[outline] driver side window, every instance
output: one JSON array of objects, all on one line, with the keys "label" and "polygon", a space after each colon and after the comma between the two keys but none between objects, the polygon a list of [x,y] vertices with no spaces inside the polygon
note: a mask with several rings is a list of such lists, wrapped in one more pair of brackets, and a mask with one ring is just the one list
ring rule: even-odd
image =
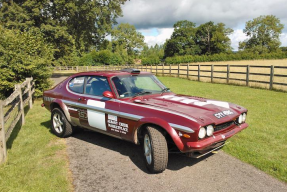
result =
[{"label": "driver side window", "polygon": [[90,76],[88,76],[87,79],[87,81],[85,89],[85,93],[91,95],[98,96],[102,96],[104,91],[111,91],[108,81],[106,77]]}]

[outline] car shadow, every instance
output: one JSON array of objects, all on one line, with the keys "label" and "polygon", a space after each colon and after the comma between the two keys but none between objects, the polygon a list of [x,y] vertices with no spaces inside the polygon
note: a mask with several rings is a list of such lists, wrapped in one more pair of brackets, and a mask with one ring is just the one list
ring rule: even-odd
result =
[{"label": "car shadow", "polygon": [[[105,148],[119,153],[130,158],[130,159],[138,168],[144,172],[149,174],[144,162],[142,146],[140,145],[136,145],[130,142],[111,137],[103,134],[87,130],[83,130],[76,133],[71,137]],[[199,159],[190,158],[181,154],[173,153],[169,153],[169,157],[168,162],[167,169],[177,171],[175,170],[179,170],[188,166],[192,166],[205,159],[211,156],[212,154],[206,156]]]}]

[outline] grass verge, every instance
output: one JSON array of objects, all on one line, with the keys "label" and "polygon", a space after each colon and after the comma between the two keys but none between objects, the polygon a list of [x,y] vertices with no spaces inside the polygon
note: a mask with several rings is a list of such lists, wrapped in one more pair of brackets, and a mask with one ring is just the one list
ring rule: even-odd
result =
[{"label": "grass verge", "polygon": [[247,108],[248,110],[247,122],[249,127],[229,140],[230,144],[223,148],[224,151],[241,160],[248,163],[273,176],[287,183],[287,142],[286,138],[287,132],[287,120],[286,116],[287,112],[287,93],[271,91],[262,89],[257,89],[241,86],[218,84],[206,83],[170,77],[158,77],[162,82],[174,92],[180,94],[199,96],[207,98],[226,101],[238,104]]},{"label": "grass verge", "polygon": [[26,114],[25,121],[26,119],[25,125],[21,127],[18,124],[7,143],[8,153],[8,159],[6,163],[0,166],[0,191],[58,191],[69,191],[73,190],[70,179],[70,175],[67,161],[65,140],[57,138],[57,137],[50,133],[50,113],[45,109],[40,107],[41,101],[39,100],[34,102],[33,108]]}]

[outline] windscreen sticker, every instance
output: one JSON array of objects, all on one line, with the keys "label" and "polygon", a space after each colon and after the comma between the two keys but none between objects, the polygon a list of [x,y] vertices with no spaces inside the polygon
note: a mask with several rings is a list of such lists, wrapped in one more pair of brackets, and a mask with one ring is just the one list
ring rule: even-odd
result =
[{"label": "windscreen sticker", "polygon": [[75,79],[73,83],[76,84],[80,84],[84,83],[84,79]]},{"label": "windscreen sticker", "polygon": [[224,110],[226,111],[222,111],[214,114],[215,117],[219,119],[227,116],[235,114],[233,112],[229,110]]}]

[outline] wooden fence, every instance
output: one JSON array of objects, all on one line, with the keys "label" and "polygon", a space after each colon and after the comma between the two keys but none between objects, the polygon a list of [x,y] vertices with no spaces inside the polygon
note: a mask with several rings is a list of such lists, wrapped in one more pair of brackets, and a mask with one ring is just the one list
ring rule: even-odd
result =
[{"label": "wooden fence", "polygon": [[32,107],[32,96],[35,91],[35,88],[33,79],[32,77],[30,78],[26,78],[26,80],[21,84],[19,84],[15,85],[15,90],[8,98],[4,100],[0,100],[0,120],[1,124],[0,131],[0,164],[6,161],[7,157],[7,154],[6,143],[19,120],[22,119],[20,120],[22,126],[25,122],[25,117],[24,108],[28,103],[30,110]]},{"label": "wooden fence", "polygon": [[255,87],[263,87],[265,88],[282,90],[287,91],[287,66],[277,66],[269,65],[271,66],[248,65],[199,65],[189,64],[167,65],[161,64],[159,65],[116,65],[94,66],[69,66],[55,67],[54,70],[57,71],[65,71],[76,72],[87,71],[118,70],[125,68],[131,68],[129,67],[137,68],[143,71],[148,71],[153,73],[157,75],[163,75],[173,76],[195,80],[200,81],[206,81],[213,82],[238,84]]}]

